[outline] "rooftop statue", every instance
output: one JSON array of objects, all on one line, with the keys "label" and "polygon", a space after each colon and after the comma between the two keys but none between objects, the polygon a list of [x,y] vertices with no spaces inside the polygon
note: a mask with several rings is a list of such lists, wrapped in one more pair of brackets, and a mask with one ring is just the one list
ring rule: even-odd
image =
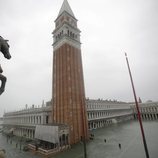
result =
[{"label": "rooftop statue", "polygon": [[[10,53],[9,52],[9,46],[8,42],[7,44],[8,40],[6,40],[2,37],[0,35],[0,52],[2,52],[2,53],[6,59],[10,59],[11,57]],[[1,84],[0,91],[0,95],[4,92],[5,88],[5,86],[7,78],[3,75],[2,74],[3,71],[0,64],[0,76]]]}]

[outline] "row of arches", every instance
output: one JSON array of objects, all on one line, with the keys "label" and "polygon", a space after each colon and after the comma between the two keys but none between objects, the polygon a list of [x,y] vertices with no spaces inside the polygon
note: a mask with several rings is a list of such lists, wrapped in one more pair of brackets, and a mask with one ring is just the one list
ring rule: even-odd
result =
[{"label": "row of arches", "polygon": [[[152,114],[150,113],[146,114],[148,113],[144,114],[141,114],[141,118],[144,120],[157,120],[158,118],[158,113],[156,114]],[[134,118],[137,119],[138,119],[138,115],[136,114],[134,114]]]},{"label": "row of arches", "polygon": [[[148,107],[140,107],[140,112],[143,113],[158,113],[158,107],[156,106],[150,107],[146,106]],[[136,109],[136,108],[133,109],[134,111],[135,114],[137,110]]]},{"label": "row of arches", "polygon": [[[78,36],[76,36],[78,35],[69,30],[68,29],[66,35],[74,39],[77,39]],[[64,34],[63,30],[55,36],[55,40],[58,41]]]},{"label": "row of arches", "polygon": [[117,117],[121,115],[123,116],[126,115],[132,115],[132,111],[124,109],[125,110],[116,110],[110,111],[112,110],[106,111],[108,110],[102,111],[89,111],[87,112],[88,120],[94,120],[99,118],[100,119],[110,117]]},{"label": "row of arches", "polygon": [[100,128],[104,127],[108,125],[112,124],[112,120],[110,119],[108,120],[101,120],[88,122],[88,126],[89,130]]},{"label": "row of arches", "polygon": [[29,128],[25,128],[19,127],[21,128],[17,128],[13,130],[13,135],[20,136],[21,137],[25,136],[25,137],[30,139],[34,139],[35,135],[35,130],[30,128],[28,129]]},{"label": "row of arches", "polygon": [[49,115],[29,115],[25,116],[21,115],[23,116],[16,116],[4,117],[4,124],[48,124],[49,122]]},{"label": "row of arches", "polygon": [[110,125],[114,123],[125,121],[132,120],[133,119],[133,115],[127,115],[125,116],[121,116],[109,119],[103,119],[90,121],[88,122],[88,126],[89,130],[100,128]]}]

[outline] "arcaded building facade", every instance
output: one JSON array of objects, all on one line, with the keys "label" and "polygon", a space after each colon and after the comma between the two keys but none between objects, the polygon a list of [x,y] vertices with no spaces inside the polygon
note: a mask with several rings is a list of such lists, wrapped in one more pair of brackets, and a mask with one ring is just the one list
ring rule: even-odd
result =
[{"label": "arcaded building facade", "polygon": [[55,29],[53,32],[53,82],[52,86],[53,91],[52,95],[53,101],[53,107],[52,114],[53,122],[58,123],[67,124],[70,128],[70,145],[78,142],[83,138],[88,139],[88,125],[86,112],[85,99],[85,95],[83,75],[82,62],[81,54],[80,31],[77,26],[77,20],[74,15],[67,1],[68,0],[64,0],[63,4],[55,21]]},{"label": "arcaded building facade", "polygon": [[19,136],[24,136],[24,134],[26,138],[33,139],[35,138],[35,130],[37,125],[47,125],[51,123],[52,122],[51,117],[51,111],[50,106],[43,105],[39,107],[35,107],[34,105],[30,107],[25,107],[24,109],[16,111],[4,113],[3,118],[3,130],[6,134],[7,133],[13,132],[14,135]]},{"label": "arcaded building facade", "polygon": [[[141,116],[143,120],[157,120],[158,118],[158,102],[148,102],[144,103],[139,103],[139,107]],[[138,119],[138,117],[136,107],[133,103],[131,106],[133,110],[134,119]]]},{"label": "arcaded building facade", "polygon": [[[48,104],[43,104],[40,106],[36,106],[26,107],[23,109],[18,111],[8,112],[4,113],[3,118],[3,132],[8,133],[12,132],[14,136],[15,135],[20,136],[25,136],[26,138],[33,139],[35,138],[35,134],[38,126],[42,125],[46,126],[50,126],[50,125],[54,126],[54,124],[52,124],[52,107],[49,101]],[[133,105],[123,102],[106,100],[96,99],[86,99],[86,107],[87,111],[86,112],[86,116],[88,120],[88,130],[91,131],[89,130],[105,127],[113,123],[117,123],[133,119],[133,115],[135,115],[134,111],[134,107],[132,108]]]},{"label": "arcaded building facade", "polygon": [[100,99],[94,100],[96,99],[87,99],[86,102],[87,110],[88,124],[89,130],[100,128],[104,127],[113,123],[117,123],[127,121],[133,119],[133,111],[129,104],[125,102],[117,101],[106,100]]},{"label": "arcaded building facade", "polygon": [[[86,109],[87,109],[86,113],[88,121],[88,129],[90,130],[105,127],[111,124],[116,123],[132,120],[133,118],[137,119],[137,113],[134,102],[133,104],[124,102],[107,100],[95,99],[86,99]],[[24,136],[31,139],[34,139],[35,135],[36,126],[41,125],[51,125],[52,123],[52,109],[51,104],[46,104],[39,107],[31,106],[19,111],[9,112],[4,113],[2,120],[1,118],[3,129],[3,131],[7,133],[11,132],[15,135],[20,136]],[[158,118],[158,102],[148,102],[144,103],[139,103],[139,106],[141,114],[143,120],[150,120],[148,121],[157,120]]]}]

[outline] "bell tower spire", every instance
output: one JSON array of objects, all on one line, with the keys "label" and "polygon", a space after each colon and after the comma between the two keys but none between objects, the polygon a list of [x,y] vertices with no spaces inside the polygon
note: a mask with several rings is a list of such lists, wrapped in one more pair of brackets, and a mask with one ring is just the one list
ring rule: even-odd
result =
[{"label": "bell tower spire", "polygon": [[68,0],[64,0],[64,1],[61,8],[57,18],[55,21],[55,30],[53,32],[53,44],[54,50],[58,48],[64,43],[68,43],[73,46],[80,49],[80,44],[81,46],[80,39],[80,31],[77,26],[77,20],[74,15],[67,1]]},{"label": "bell tower spire", "polygon": [[58,17],[64,12],[66,12],[72,16],[73,17],[75,17],[73,12],[67,0],[64,0],[61,8],[59,12]]}]

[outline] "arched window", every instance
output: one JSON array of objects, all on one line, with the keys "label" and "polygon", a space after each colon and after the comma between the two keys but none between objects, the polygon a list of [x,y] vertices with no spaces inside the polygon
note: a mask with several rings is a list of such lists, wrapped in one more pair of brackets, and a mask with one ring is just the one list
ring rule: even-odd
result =
[{"label": "arched window", "polygon": [[49,118],[48,114],[46,117],[46,124],[48,124]]},{"label": "arched window", "polygon": [[41,124],[41,116],[39,116],[39,124]]}]

